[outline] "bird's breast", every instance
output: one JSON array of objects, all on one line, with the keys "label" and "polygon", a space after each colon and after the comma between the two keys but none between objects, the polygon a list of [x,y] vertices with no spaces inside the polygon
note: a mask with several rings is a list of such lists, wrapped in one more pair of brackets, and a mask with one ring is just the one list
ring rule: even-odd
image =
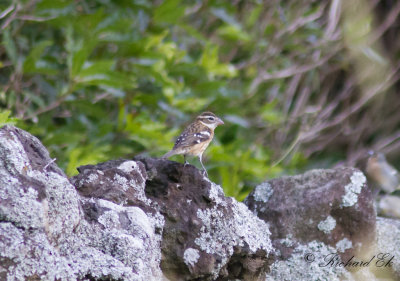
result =
[{"label": "bird's breast", "polygon": [[208,146],[211,141],[211,138],[209,141],[205,141],[198,144],[193,145],[187,148],[187,152],[186,150],[185,154],[194,156],[198,156],[204,152],[204,151]]}]

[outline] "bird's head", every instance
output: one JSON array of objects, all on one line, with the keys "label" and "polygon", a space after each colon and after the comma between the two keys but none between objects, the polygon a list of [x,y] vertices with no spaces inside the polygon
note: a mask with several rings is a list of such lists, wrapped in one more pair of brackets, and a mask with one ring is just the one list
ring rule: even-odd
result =
[{"label": "bird's head", "polygon": [[203,112],[203,113],[198,116],[197,116],[196,120],[200,121],[202,123],[206,126],[212,129],[215,129],[217,126],[225,124],[224,123],[224,122],[212,112]]}]

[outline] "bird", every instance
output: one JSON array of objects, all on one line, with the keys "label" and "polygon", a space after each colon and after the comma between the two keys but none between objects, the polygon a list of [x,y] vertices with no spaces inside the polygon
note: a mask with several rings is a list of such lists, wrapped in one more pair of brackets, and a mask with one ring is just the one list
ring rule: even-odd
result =
[{"label": "bird", "polygon": [[366,168],[366,172],[369,178],[379,187],[387,193],[391,193],[397,189],[400,189],[400,180],[398,171],[394,167],[388,163],[384,154],[383,153],[369,152],[370,156],[367,161]]},{"label": "bird", "polygon": [[185,165],[188,164],[186,157],[189,156],[197,156],[199,159],[204,172],[208,178],[208,174],[203,164],[202,159],[203,152],[204,152],[212,140],[214,136],[214,131],[217,126],[225,124],[224,122],[212,112],[207,111],[202,113],[196,117],[194,121],[186,127],[176,140],[175,144],[171,151],[167,152],[162,158],[165,159],[170,157],[174,155],[182,155],[183,153]]}]

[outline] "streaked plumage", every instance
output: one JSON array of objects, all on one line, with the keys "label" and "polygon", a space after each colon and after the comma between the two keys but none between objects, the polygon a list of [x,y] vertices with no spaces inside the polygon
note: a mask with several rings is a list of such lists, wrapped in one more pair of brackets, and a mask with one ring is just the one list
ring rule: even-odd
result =
[{"label": "streaked plumage", "polygon": [[209,144],[212,140],[214,135],[214,129],[219,125],[224,124],[224,122],[214,114],[211,112],[204,112],[195,118],[197,119],[193,123],[189,124],[177,139],[174,146],[172,150],[164,155],[163,158],[168,158],[174,155],[179,154],[183,154],[185,159],[185,165],[186,163],[186,155],[195,156],[199,157],[200,162],[206,174],[207,174],[206,170],[202,162],[202,155],[205,150]]}]

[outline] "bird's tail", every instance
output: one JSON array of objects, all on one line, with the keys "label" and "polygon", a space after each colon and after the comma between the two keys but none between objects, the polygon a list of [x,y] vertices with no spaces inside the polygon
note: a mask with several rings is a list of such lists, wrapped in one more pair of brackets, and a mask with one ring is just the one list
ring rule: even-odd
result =
[{"label": "bird's tail", "polygon": [[172,150],[166,153],[166,154],[162,156],[162,159],[166,159],[176,154],[174,150]]}]

